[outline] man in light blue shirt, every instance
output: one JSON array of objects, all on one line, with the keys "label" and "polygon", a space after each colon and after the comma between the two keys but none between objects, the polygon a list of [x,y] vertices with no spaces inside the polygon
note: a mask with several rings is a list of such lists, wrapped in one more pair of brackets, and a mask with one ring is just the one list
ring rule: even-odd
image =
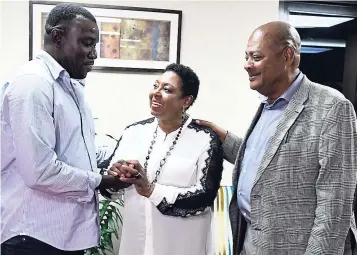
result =
[{"label": "man in light blue shirt", "polygon": [[98,197],[96,188],[122,188],[128,185],[109,175],[103,176],[98,172],[97,165],[96,150],[94,142],[94,125],[91,112],[84,100],[84,87],[74,79],[84,79],[91,70],[97,55],[95,48],[98,38],[98,29],[95,18],[86,9],[74,4],[59,4],[51,10],[46,21],[45,32],[44,50],[34,59],[21,68],[16,75],[1,88],[1,242],[1,251],[2,255],[15,254],[33,255],[66,254],[83,254],[83,250],[98,245],[100,237],[98,217]]},{"label": "man in light blue shirt", "polygon": [[241,173],[238,184],[237,196],[239,208],[246,219],[250,222],[250,197],[252,188],[263,156],[266,151],[267,145],[270,138],[274,133],[277,125],[283,113],[293,96],[300,86],[303,76],[304,75],[300,72],[291,86],[277,99],[273,103],[269,104],[266,97],[262,95],[260,97],[264,106],[260,117],[247,141],[241,168]]},{"label": "man in light blue shirt", "polygon": [[293,253],[297,255],[318,254],[337,254],[352,255],[353,235],[356,231],[353,212],[353,204],[356,186],[357,142],[357,132],[356,117],[352,103],[336,90],[311,81],[299,71],[301,40],[295,28],[286,22],[276,21],[264,24],[252,32],[246,48],[246,62],[244,67],[249,76],[250,88],[265,96],[262,101],[243,139],[209,122],[199,121],[199,123],[210,126],[220,137],[223,144],[225,159],[234,164],[233,177],[234,194],[229,207],[233,246],[232,255],[284,255]]}]

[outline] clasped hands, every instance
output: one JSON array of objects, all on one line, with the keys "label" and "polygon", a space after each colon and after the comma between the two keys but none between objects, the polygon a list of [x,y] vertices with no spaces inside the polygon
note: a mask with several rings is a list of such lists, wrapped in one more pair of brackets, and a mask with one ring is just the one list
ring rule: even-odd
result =
[{"label": "clasped hands", "polygon": [[141,195],[149,198],[152,193],[154,188],[154,184],[152,184],[148,181],[147,176],[139,162],[135,160],[119,160],[118,162],[114,163],[110,169],[108,170],[108,174],[117,177],[123,182],[135,185],[136,191]]}]

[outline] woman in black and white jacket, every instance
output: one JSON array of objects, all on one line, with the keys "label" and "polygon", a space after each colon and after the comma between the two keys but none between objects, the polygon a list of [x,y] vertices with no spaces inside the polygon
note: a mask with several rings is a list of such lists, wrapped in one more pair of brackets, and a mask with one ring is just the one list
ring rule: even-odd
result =
[{"label": "woman in black and white jacket", "polygon": [[[149,96],[152,118],[132,124],[126,128],[122,136],[115,154],[112,160],[112,166],[107,173],[118,176],[121,181],[134,184],[125,189],[124,202],[125,200],[123,227],[119,255],[202,255],[213,254],[211,242],[211,220],[212,214],[211,207],[219,189],[223,166],[223,154],[219,138],[210,128],[199,125],[189,116],[185,113],[195,100],[199,89],[199,80],[196,74],[188,67],[177,64],[171,64],[154,84]],[[115,199],[116,192],[109,191]]]}]

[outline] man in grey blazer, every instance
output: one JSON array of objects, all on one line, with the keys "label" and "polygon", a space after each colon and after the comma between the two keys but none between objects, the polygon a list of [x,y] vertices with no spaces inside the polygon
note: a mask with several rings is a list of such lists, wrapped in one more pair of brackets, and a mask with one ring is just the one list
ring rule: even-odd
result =
[{"label": "man in grey blazer", "polygon": [[311,82],[299,69],[301,41],[297,30],[285,22],[271,22],[256,29],[249,39],[246,51],[246,61],[245,68],[249,75],[250,87],[260,93],[262,102],[245,137],[242,139],[210,122],[199,120],[198,123],[212,127],[219,135],[223,143],[225,158],[230,162],[235,164],[233,176],[234,193],[229,209],[233,238],[234,255],[305,255],[318,254],[325,255],[352,254],[350,228],[353,217],[352,206],[356,184],[357,156],[357,142],[356,117],[352,104],[338,91],[322,85]]}]

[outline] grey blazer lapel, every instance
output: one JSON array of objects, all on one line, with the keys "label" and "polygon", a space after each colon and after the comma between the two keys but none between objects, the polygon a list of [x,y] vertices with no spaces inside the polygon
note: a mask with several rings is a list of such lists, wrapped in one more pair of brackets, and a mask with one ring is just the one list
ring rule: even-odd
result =
[{"label": "grey blazer lapel", "polygon": [[294,123],[304,108],[304,104],[308,98],[308,94],[310,86],[310,82],[305,76],[302,81],[302,84],[293,97],[284,112],[282,117],[279,122],[276,128],[274,135],[269,139],[267,147],[259,167],[257,175],[253,184],[253,188],[258,181],[276,153],[280,145],[287,133],[290,128]]},{"label": "grey blazer lapel", "polygon": [[247,140],[248,139],[256,124],[259,119],[263,109],[263,104],[260,104],[259,108],[258,109],[246,134],[244,138],[240,149],[239,150],[237,158],[235,162],[235,164],[233,172],[233,179],[232,177],[234,187],[236,188],[237,186],[240,169],[240,166],[244,156],[245,148]]}]

